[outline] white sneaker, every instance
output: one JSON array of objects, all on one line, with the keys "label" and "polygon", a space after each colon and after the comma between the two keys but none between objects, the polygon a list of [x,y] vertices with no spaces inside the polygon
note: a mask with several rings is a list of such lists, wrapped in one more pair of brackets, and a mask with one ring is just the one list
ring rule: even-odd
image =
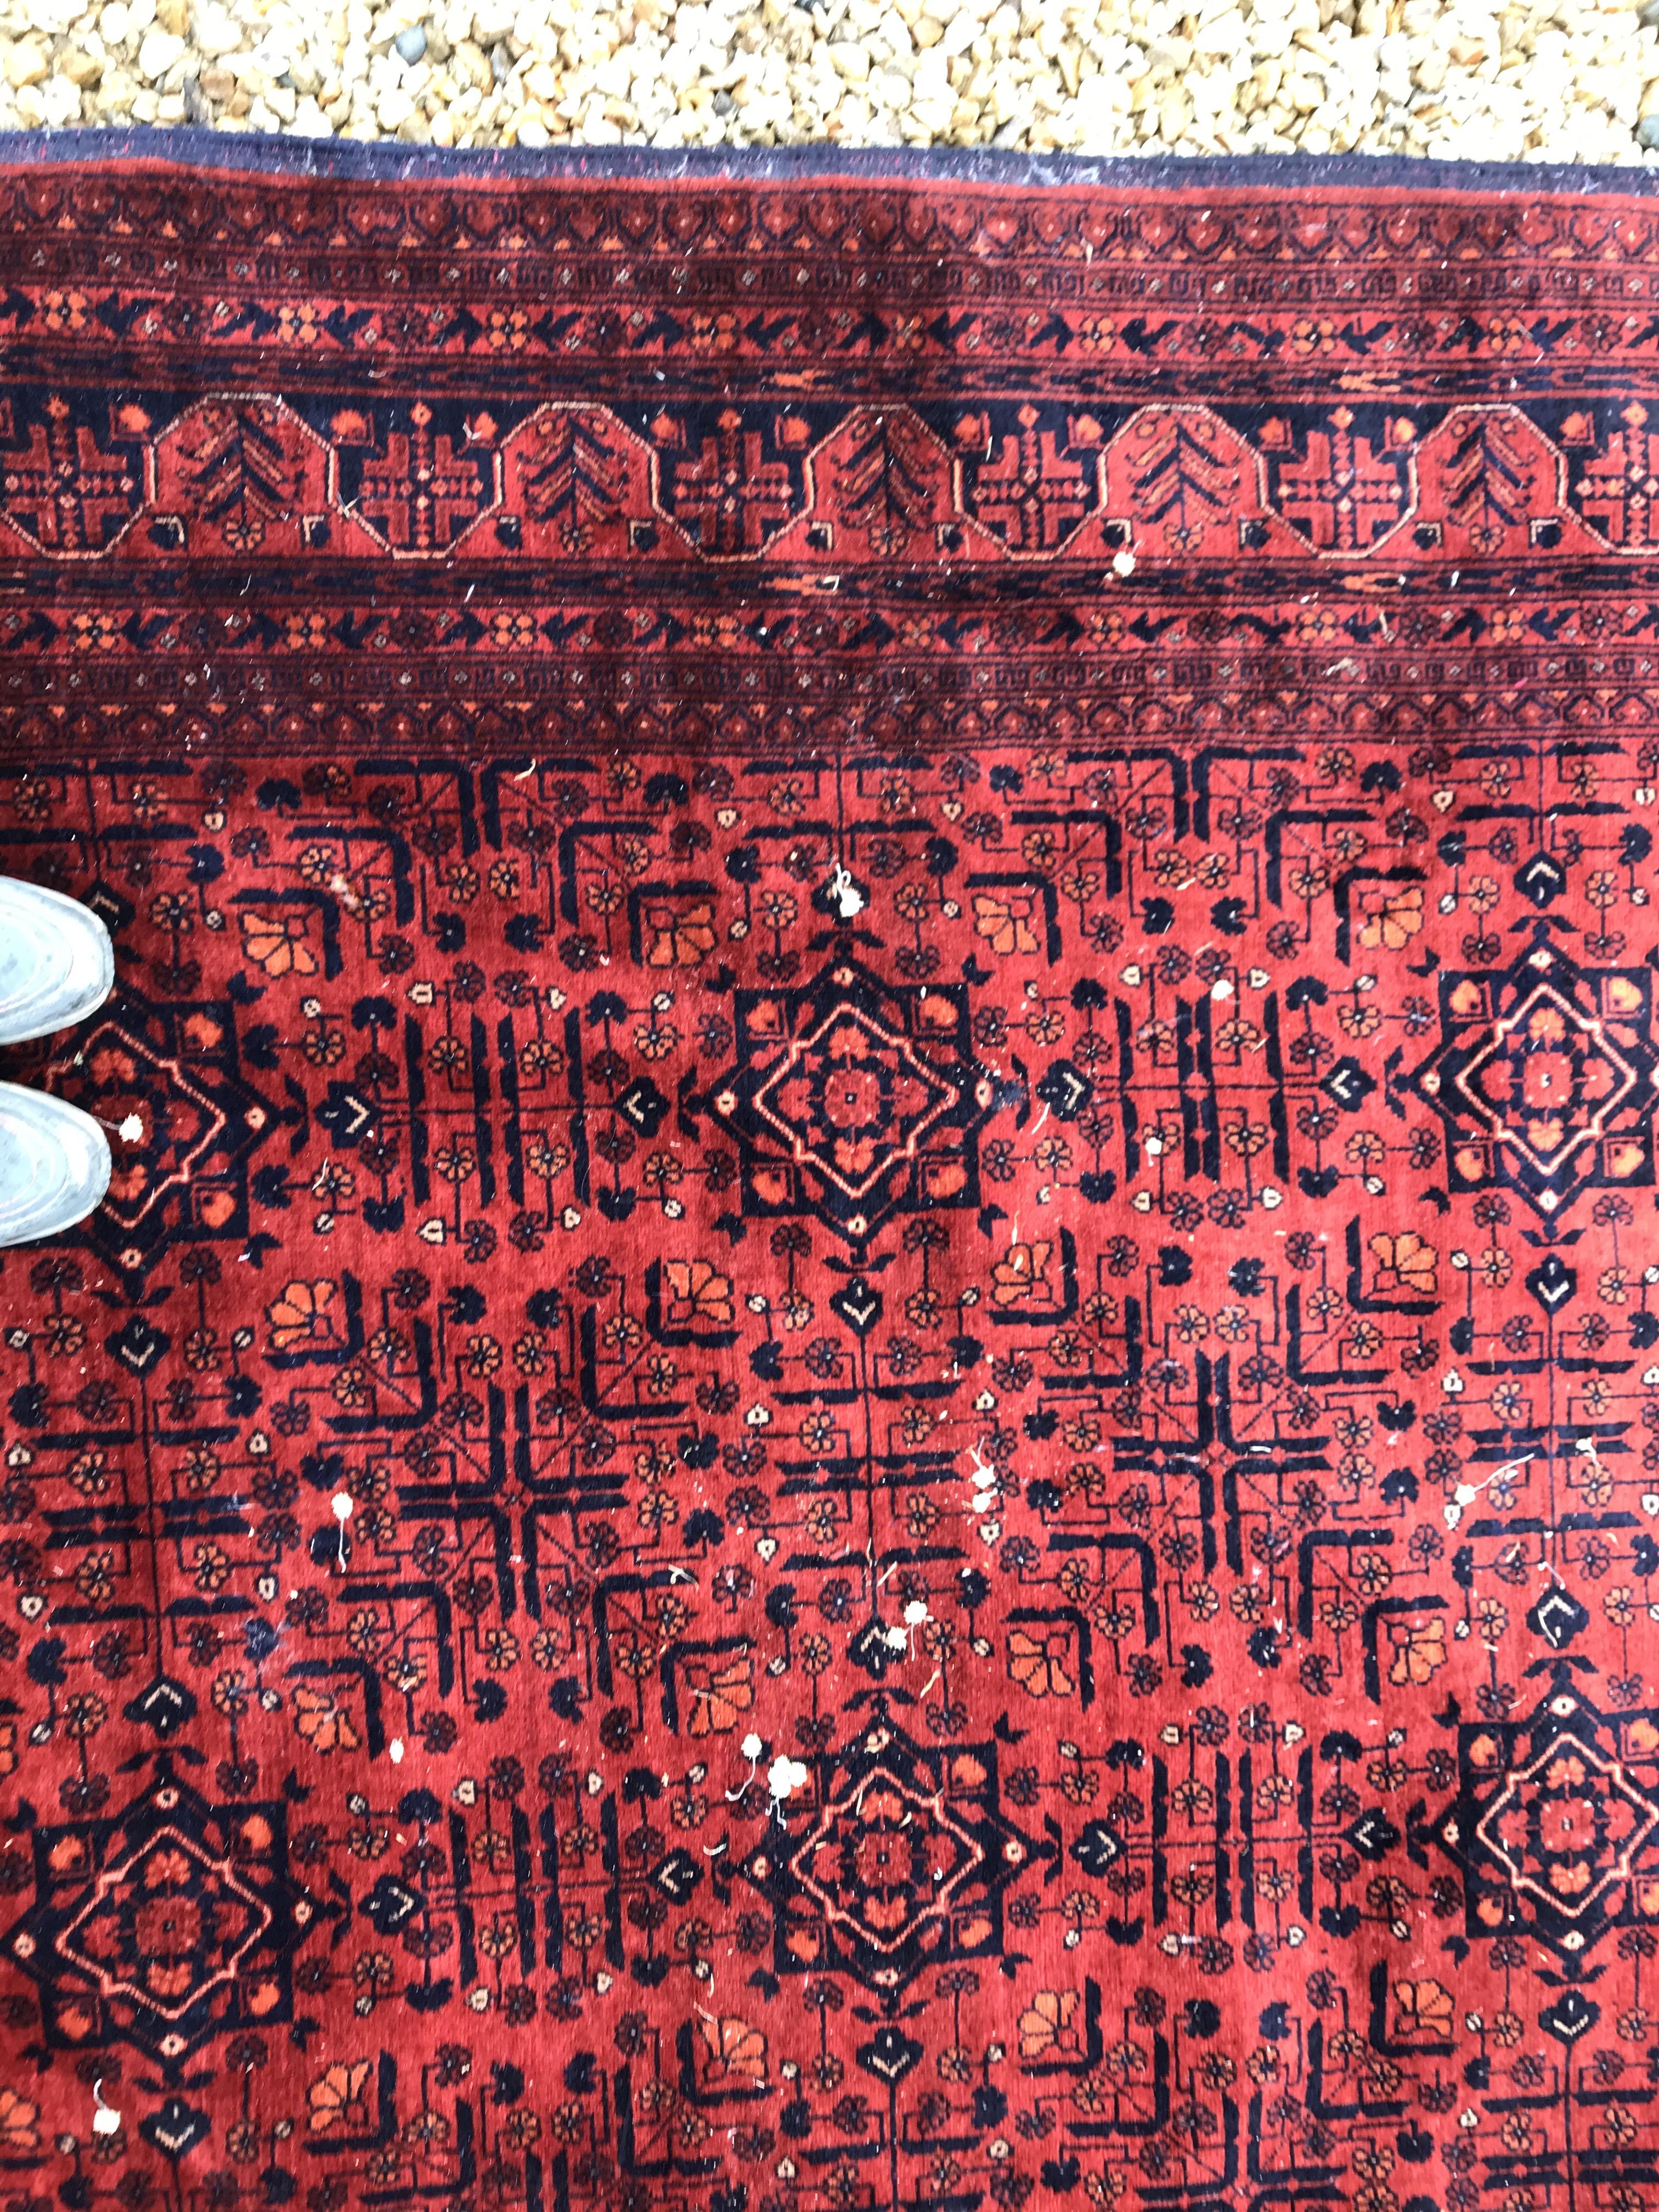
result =
[{"label": "white sneaker", "polygon": [[90,1115],[54,1097],[20,1085],[0,1083],[0,1247],[10,1247],[56,1236],[86,1218],[105,1197],[112,1170],[111,1151],[104,1129]]},{"label": "white sneaker", "polygon": [[12,878],[0,878],[0,1044],[23,1042],[73,1025],[96,1009],[110,994],[114,980],[113,946],[102,919],[80,902],[59,893]]}]

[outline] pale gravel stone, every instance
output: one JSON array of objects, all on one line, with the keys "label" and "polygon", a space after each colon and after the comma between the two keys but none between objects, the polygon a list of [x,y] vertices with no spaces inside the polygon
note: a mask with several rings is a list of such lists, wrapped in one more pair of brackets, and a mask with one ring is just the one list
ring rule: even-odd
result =
[{"label": "pale gravel stone", "polygon": [[5,74],[8,82],[17,91],[35,87],[46,81],[52,72],[52,58],[45,43],[39,40],[23,40],[10,46],[5,56]]},{"label": "pale gravel stone", "polygon": [[1659,0],[0,0],[0,127],[198,121],[218,126],[456,145],[963,144],[1090,153],[1365,150],[1487,160],[1659,161]]},{"label": "pale gravel stone", "polygon": [[185,50],[185,43],[182,36],[155,27],[147,33],[139,48],[138,64],[141,74],[153,82],[163,79],[176,61],[181,58]]}]

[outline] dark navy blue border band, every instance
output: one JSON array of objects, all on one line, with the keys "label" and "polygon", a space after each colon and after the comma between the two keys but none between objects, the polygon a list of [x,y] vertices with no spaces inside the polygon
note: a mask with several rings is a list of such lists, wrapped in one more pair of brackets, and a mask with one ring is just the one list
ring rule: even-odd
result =
[{"label": "dark navy blue border band", "polygon": [[736,185],[834,180],[1150,191],[1301,187],[1535,197],[1560,194],[1644,197],[1659,192],[1659,161],[1626,167],[1453,161],[1369,155],[1140,155],[1093,157],[953,148],[842,149],[827,145],[781,149],[566,148],[448,149],[400,143],[222,132],[204,128],[88,127],[0,133],[0,165],[91,166],[133,161],[233,173],[348,179],[491,181],[548,180],[727,181]]}]

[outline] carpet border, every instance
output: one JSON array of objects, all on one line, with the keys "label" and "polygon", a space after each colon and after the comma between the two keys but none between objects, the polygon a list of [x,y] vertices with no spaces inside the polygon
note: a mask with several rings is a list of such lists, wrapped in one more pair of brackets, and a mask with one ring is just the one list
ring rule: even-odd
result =
[{"label": "carpet border", "polygon": [[451,149],[383,141],[319,140],[283,134],[228,133],[195,126],[112,128],[80,126],[59,130],[0,131],[0,168],[130,166],[326,179],[519,184],[535,180],[703,184],[951,184],[1020,190],[1150,191],[1306,188],[1416,192],[1475,198],[1498,194],[1645,198],[1659,196],[1659,161],[1628,167],[1442,161],[1389,155],[1074,155],[949,147],[844,149],[828,145],[773,149],[564,148]]}]

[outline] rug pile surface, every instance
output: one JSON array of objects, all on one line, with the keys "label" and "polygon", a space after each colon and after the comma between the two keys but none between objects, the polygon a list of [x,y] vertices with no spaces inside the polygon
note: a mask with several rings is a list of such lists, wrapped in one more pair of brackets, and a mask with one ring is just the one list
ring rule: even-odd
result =
[{"label": "rug pile surface", "polygon": [[97,906],[117,937],[118,994],[82,1031],[9,1063],[120,1129],[110,1202],[80,1233],[0,1265],[0,2160],[11,2206],[811,2212],[1024,2205],[1636,2212],[1656,2188],[1659,1899],[1659,1308],[1655,1302],[1654,823],[1659,817],[1659,282],[1653,199],[1521,173],[1463,188],[1400,170],[1127,176],[490,170],[58,159],[48,145],[0,170],[0,858]]}]

